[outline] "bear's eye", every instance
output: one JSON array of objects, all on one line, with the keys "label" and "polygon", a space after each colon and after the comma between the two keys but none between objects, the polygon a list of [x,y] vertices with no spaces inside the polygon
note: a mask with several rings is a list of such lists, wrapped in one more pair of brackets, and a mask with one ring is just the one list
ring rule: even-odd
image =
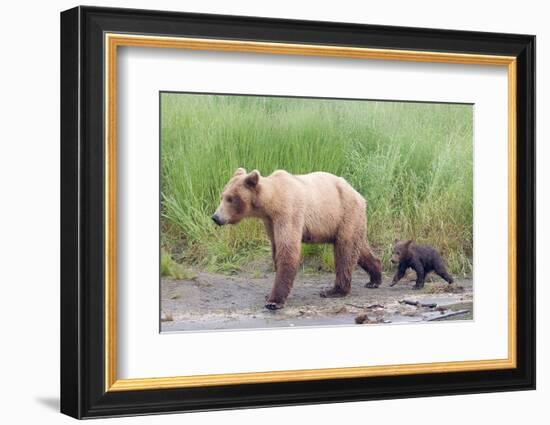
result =
[{"label": "bear's eye", "polygon": [[232,203],[233,202],[233,198],[231,196],[227,196],[229,197],[226,197],[226,200],[228,203]]}]

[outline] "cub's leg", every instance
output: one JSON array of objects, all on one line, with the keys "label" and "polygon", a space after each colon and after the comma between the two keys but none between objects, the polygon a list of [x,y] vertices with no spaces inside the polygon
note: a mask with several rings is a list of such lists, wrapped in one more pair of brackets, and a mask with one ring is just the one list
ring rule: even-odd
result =
[{"label": "cub's leg", "polygon": [[451,275],[448,273],[444,264],[438,264],[435,268],[434,270],[436,274],[437,274],[450,284],[452,284],[454,281]]},{"label": "cub's leg", "polygon": [[417,276],[416,283],[412,288],[416,290],[421,289],[424,287],[425,279],[426,274],[424,268],[420,263],[417,263],[413,265],[413,267],[416,272]]},{"label": "cub's leg", "polygon": [[265,307],[271,310],[283,308],[294,282],[297,272],[299,266],[300,258],[301,236],[299,232],[294,232],[290,229],[278,228],[274,226],[275,248],[275,256],[276,272],[275,281],[270,294],[266,301]]},{"label": "cub's leg", "polygon": [[399,264],[398,269],[392,280],[392,282],[390,285],[392,288],[396,283],[397,285],[398,281],[402,279],[405,275],[407,268],[407,266],[403,264]]},{"label": "cub's leg", "polygon": [[373,255],[371,251],[365,243],[361,248],[359,254],[358,262],[359,266],[363,268],[370,276],[370,281],[364,287],[371,288],[378,288],[381,283],[382,278],[381,273],[381,261]]},{"label": "cub's leg", "polygon": [[334,244],[334,250],[336,277],[334,287],[329,289],[324,290],[320,293],[321,297],[342,297],[348,295],[351,289],[351,281],[353,268],[357,261],[359,253],[354,243],[347,240],[338,240],[338,238]]}]

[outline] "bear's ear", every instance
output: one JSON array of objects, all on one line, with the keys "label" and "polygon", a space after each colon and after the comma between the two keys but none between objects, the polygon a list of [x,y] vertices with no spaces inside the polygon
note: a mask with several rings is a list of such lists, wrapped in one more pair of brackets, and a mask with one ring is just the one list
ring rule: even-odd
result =
[{"label": "bear's ear", "polygon": [[407,249],[413,244],[413,240],[411,239],[405,242],[405,248],[407,248]]},{"label": "bear's ear", "polygon": [[245,179],[245,184],[250,188],[255,188],[257,185],[259,180],[260,174],[258,170],[253,170],[253,171],[249,173]]},{"label": "bear's ear", "polygon": [[237,176],[246,174],[246,169],[245,169],[241,167],[237,169],[234,174],[234,177]]},{"label": "bear's ear", "polygon": [[399,241],[400,240],[396,238],[394,241],[394,244],[397,244]]}]

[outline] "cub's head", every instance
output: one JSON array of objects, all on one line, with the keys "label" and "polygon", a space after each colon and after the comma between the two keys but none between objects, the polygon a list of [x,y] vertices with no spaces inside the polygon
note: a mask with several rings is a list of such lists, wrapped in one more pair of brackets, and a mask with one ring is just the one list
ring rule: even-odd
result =
[{"label": "cub's head", "polygon": [[221,226],[227,224],[235,224],[244,218],[251,216],[253,211],[255,199],[259,189],[260,174],[256,169],[248,174],[244,168],[239,168],[226,185],[221,195],[221,202],[214,214],[212,215],[212,219],[217,225]]},{"label": "cub's head", "polygon": [[409,250],[413,242],[412,240],[400,241],[397,239],[395,239],[394,244],[392,250],[391,262],[394,264],[398,264],[402,261],[408,258],[410,254]]}]

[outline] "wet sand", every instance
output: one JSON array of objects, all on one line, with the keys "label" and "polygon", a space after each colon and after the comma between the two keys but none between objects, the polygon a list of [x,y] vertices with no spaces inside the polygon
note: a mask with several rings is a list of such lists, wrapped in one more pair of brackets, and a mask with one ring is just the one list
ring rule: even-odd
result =
[{"label": "wet sand", "polygon": [[[264,306],[266,296],[270,291],[274,278],[274,272],[252,277],[242,274],[230,276],[200,272],[193,280],[174,280],[162,279],[161,284],[161,332],[170,332],[316,326],[356,325],[356,319],[364,325],[429,322],[436,320],[471,320],[473,316],[473,285],[471,279],[457,279],[451,286],[435,275],[430,275],[423,290],[413,290],[414,281],[403,280],[393,287],[388,287],[392,277],[385,277],[381,286],[377,289],[364,288],[369,276],[360,270],[355,270],[351,294],[342,298],[321,298],[318,293],[333,284],[334,275],[329,273],[315,274],[299,274],[284,308],[276,311],[267,310]],[[437,306],[417,306],[399,303],[404,300],[432,304]],[[464,312],[456,316],[446,317],[450,312]]]}]

